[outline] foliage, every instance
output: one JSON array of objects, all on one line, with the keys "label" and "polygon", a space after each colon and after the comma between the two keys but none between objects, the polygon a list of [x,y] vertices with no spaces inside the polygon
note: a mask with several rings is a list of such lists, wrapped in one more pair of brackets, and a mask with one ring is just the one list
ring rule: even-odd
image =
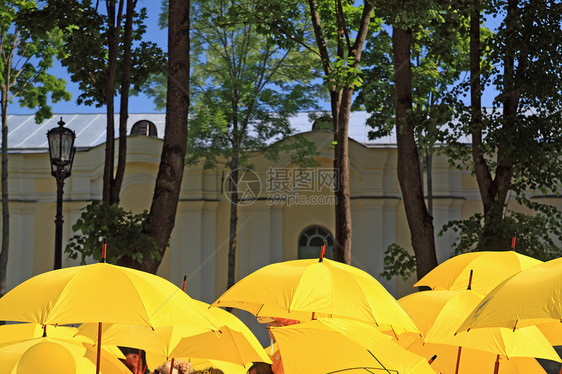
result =
[{"label": "foliage", "polygon": [[294,161],[309,163],[303,149],[315,152],[314,148],[304,139],[297,137],[280,142],[293,134],[288,119],[299,111],[317,106],[312,98],[318,87],[310,82],[314,77],[311,66],[315,58],[295,45],[278,46],[270,33],[258,33],[259,26],[251,12],[255,6],[254,1],[245,1],[236,3],[215,1],[196,1],[192,13],[192,77],[191,82],[193,103],[192,110],[193,114],[188,131],[188,164],[202,161],[207,168],[215,167],[217,163],[223,163],[232,168],[249,166],[249,158],[261,153],[271,159],[276,159],[281,151],[293,151]]},{"label": "foliage", "polygon": [[93,202],[84,209],[80,217],[72,227],[73,231],[81,233],[71,237],[65,251],[73,259],[77,259],[79,255],[81,263],[85,264],[86,259],[91,257],[98,261],[102,261],[102,244],[106,239],[107,247],[107,262],[115,264],[120,258],[129,257],[140,264],[145,257],[160,260],[161,256],[153,238],[147,234],[147,210],[139,214],[133,214],[124,210],[116,204],[110,205],[100,202]]},{"label": "foliage", "polygon": [[[562,214],[551,206],[539,204],[529,198],[530,191],[545,196],[558,196],[562,166],[559,161],[562,150],[562,94],[559,88],[562,81],[562,67],[559,62],[562,57],[562,52],[553,41],[562,37],[560,8],[562,2],[530,1],[507,2],[499,1],[483,2],[482,11],[483,17],[490,17],[499,25],[493,33],[481,35],[483,56],[480,62],[482,87],[491,86],[497,93],[492,106],[481,113],[481,122],[471,125],[472,108],[462,99],[462,95],[466,96],[470,83],[468,79],[457,84],[455,91],[459,99],[455,103],[457,120],[450,123],[451,132],[445,140],[449,145],[446,149],[451,164],[470,171],[478,178],[484,207],[484,214],[477,214],[464,221],[453,221],[443,229],[457,229],[461,236],[455,245],[459,251],[481,249],[486,242],[496,246],[507,243],[514,232],[523,237],[517,242],[526,243],[521,249],[541,258],[551,258],[561,251],[551,239],[560,237],[559,232],[562,225]],[[481,155],[474,160],[470,149],[455,140],[478,132],[482,134],[483,143],[478,149]],[[508,196],[514,196],[518,203],[534,212],[531,216],[507,210]]]},{"label": "foliage", "polygon": [[411,254],[401,246],[395,243],[393,243],[386,248],[384,260],[384,270],[380,275],[389,281],[395,276],[401,276],[403,280],[407,280],[412,274],[416,272],[416,261],[415,256]]},{"label": "foliage", "polygon": [[36,1],[24,0],[5,1],[0,4],[0,36],[2,53],[0,59],[0,84],[9,102],[17,98],[20,106],[36,109],[35,121],[39,123],[52,116],[52,110],[48,103],[48,96],[55,103],[61,100],[70,100],[71,96],[66,90],[66,81],[48,73],[48,71],[52,66],[54,58],[62,54],[62,40],[64,33],[61,29],[54,27],[48,28],[39,33],[25,23],[20,15],[37,9]]},{"label": "foliage", "polygon": [[[104,105],[106,100],[107,72],[107,43],[110,31],[108,16],[99,9],[97,0],[94,5],[90,0],[56,0],[49,2],[48,6],[38,11],[24,13],[21,17],[27,24],[35,30],[55,26],[64,31],[64,43],[65,53],[61,56],[61,64],[68,69],[72,81],[78,83],[81,93],[76,100],[78,104],[93,105],[100,107]],[[132,93],[143,91],[150,87],[152,74],[165,71],[165,55],[155,43],[142,40],[147,30],[143,22],[147,19],[146,8],[142,8],[134,15],[133,30],[132,71]],[[118,62],[116,78],[115,90],[121,85],[120,78],[120,66]],[[119,56],[118,61],[123,57]]]},{"label": "foliage", "polygon": [[[389,9],[385,9],[387,22],[398,19],[407,20],[412,28],[412,44],[411,48],[412,70],[412,92],[413,108],[408,123],[415,123],[415,133],[420,147],[432,149],[435,142],[443,138],[443,126],[450,121],[453,115],[453,109],[450,98],[458,93],[452,91],[453,84],[459,80],[463,71],[468,67],[468,40],[465,34],[468,20],[460,14],[430,2],[417,9],[418,15],[410,8],[407,18],[402,10],[397,9],[395,14]],[[384,25],[371,38],[371,42],[365,52],[363,59],[365,65],[363,72],[365,82],[354,104],[354,109],[364,109],[372,114],[366,122],[373,129],[368,135],[372,139],[388,135],[395,125],[394,116],[395,104],[393,77],[395,73],[393,67],[390,25]]]},{"label": "foliage", "polygon": [[[495,250],[506,250],[511,249],[512,240],[515,235],[515,248],[518,252],[544,261],[560,257],[562,250],[559,245],[562,241],[562,230],[560,224],[562,217],[562,213],[552,206],[534,202],[530,204],[536,209],[534,216],[517,212],[509,211],[496,229],[497,233],[500,237],[499,242],[504,243],[503,247]],[[486,249],[480,247],[480,237],[486,225],[485,215],[478,213],[464,220],[456,220],[448,222],[442,229],[439,236],[450,230],[459,234],[452,246],[456,254]]]}]

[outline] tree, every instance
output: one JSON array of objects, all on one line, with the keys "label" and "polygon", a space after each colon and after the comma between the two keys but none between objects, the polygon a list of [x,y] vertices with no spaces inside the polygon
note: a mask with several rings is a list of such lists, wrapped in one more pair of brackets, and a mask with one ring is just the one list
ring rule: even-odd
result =
[{"label": "tree", "polygon": [[[531,200],[530,190],[557,196],[562,171],[559,161],[562,144],[560,136],[562,121],[560,85],[562,81],[562,67],[558,62],[562,56],[555,40],[562,36],[560,2],[510,0],[506,1],[473,1],[469,7],[471,19],[470,83],[460,87],[469,86],[471,99],[470,108],[459,102],[459,110],[467,120],[460,123],[454,135],[471,134],[472,148],[470,153],[454,150],[465,156],[459,163],[469,160],[478,183],[484,211],[466,220],[452,222],[444,229],[460,230],[461,234],[457,244],[458,251],[479,249],[496,250],[508,249],[513,234],[518,232],[518,249],[540,258],[548,259],[558,255],[559,251],[552,239],[562,237],[561,223],[562,213],[550,206]],[[485,15],[502,21],[494,37],[487,38],[480,34],[480,26]],[[492,110],[486,111],[481,106],[482,90],[490,84],[498,91]],[[510,194],[514,194],[518,203],[528,207],[534,211],[534,216],[513,212],[507,205]],[[494,67],[489,71],[481,69],[487,62]]]},{"label": "tree", "polygon": [[[174,224],[185,162],[187,136],[189,101],[190,39],[189,35],[190,25],[190,1],[182,0],[170,0],[168,12],[168,52],[166,118],[164,140],[154,193],[148,219],[148,227],[145,231],[153,237],[161,257],[165,253]],[[156,274],[161,258],[144,256],[140,269]]]},{"label": "tree", "polygon": [[[396,121],[396,132],[398,152],[398,159],[397,164],[399,181],[406,211],[406,215],[410,229],[412,245],[416,256],[417,274],[419,279],[437,265],[432,218],[429,214],[425,205],[419,166],[419,157],[413,131],[413,127],[410,122],[409,113],[412,109],[412,79],[410,55],[411,37],[411,28],[406,25],[400,23],[393,25],[392,39],[393,43],[394,81],[396,93],[395,99]],[[401,7],[406,8],[406,1],[398,1]]]},{"label": "tree", "polygon": [[203,161],[206,168],[213,168],[220,164],[225,165],[229,171],[230,226],[229,239],[227,289],[234,284],[237,242],[238,205],[242,202],[239,193],[240,169],[251,167],[250,158],[263,154],[270,159],[276,159],[280,151],[293,152],[293,161],[302,166],[309,165],[313,161],[308,157],[314,153],[314,145],[300,137],[287,138],[292,134],[288,119],[299,110],[315,107],[311,92],[316,88],[310,82],[313,77],[311,63],[315,58],[294,43],[276,44],[270,33],[260,32],[259,26],[252,17],[247,17],[256,9],[254,0],[233,3],[232,1],[195,1],[192,26],[193,40],[198,42],[193,44],[193,114],[188,137],[188,164]]},{"label": "tree", "polygon": [[18,17],[19,12],[24,12],[36,9],[37,5],[35,1],[23,0],[9,0],[0,2],[1,23],[0,28],[0,106],[2,126],[2,245],[0,256],[0,297],[6,293],[6,278],[9,247],[9,202],[8,179],[8,107],[12,100],[17,98],[21,106],[38,109],[34,118],[38,124],[52,116],[51,107],[46,103],[50,94],[51,101],[70,100],[71,95],[65,90],[65,81],[48,73],[48,69],[52,67],[53,58],[61,53],[61,42],[62,32],[58,28],[47,29],[40,33],[33,33],[24,23],[20,23]]},{"label": "tree", "polygon": [[[334,171],[338,185],[335,192],[336,201],[335,212],[336,241],[334,249],[334,258],[340,262],[351,263],[351,219],[348,136],[349,117],[354,90],[361,85],[360,67],[362,53],[366,38],[370,30],[373,13],[372,1],[366,1],[358,8],[353,1],[336,2],[321,0],[309,0],[306,7],[302,3],[290,1],[262,2],[260,10],[253,15],[275,32],[281,42],[291,41],[302,45],[318,57],[323,74],[324,85],[329,94],[334,135]],[[302,20],[305,15],[310,19],[311,25],[295,21]],[[313,39],[308,38],[308,30],[312,27]],[[379,25],[375,22],[373,28]]]},{"label": "tree", "polygon": [[[49,2],[48,6],[38,12],[31,13],[29,23],[35,23],[35,27],[41,28],[47,25],[54,25],[66,31],[64,45],[67,52],[61,60],[62,65],[67,68],[73,81],[78,83],[82,93],[77,99],[77,103],[89,105],[106,106],[107,124],[102,200],[109,205],[119,203],[119,196],[124,175],[126,162],[128,102],[132,84],[132,94],[145,88],[150,75],[164,70],[164,54],[155,43],[142,41],[145,30],[143,23],[146,17],[146,8],[136,11],[137,0],[105,0],[105,13],[99,9],[99,0],[94,4],[89,0],[56,0]],[[115,169],[115,108],[114,101],[117,91],[120,97],[118,162]]]},{"label": "tree", "polygon": [[[372,37],[374,41],[366,51],[364,61],[366,66],[363,70],[365,81],[355,103],[356,107],[362,106],[373,115],[367,121],[374,130],[369,134],[373,138],[388,134],[394,127],[398,140],[398,164],[399,178],[412,240],[419,278],[429,271],[436,263],[432,217],[431,166],[432,153],[436,150],[435,143],[444,137],[443,128],[452,118],[451,95],[456,94],[449,88],[458,80],[468,64],[467,37],[463,31],[466,27],[467,17],[436,6],[429,1],[416,5],[397,2],[394,7],[381,8],[379,14],[384,15],[387,23],[393,25],[391,37],[389,26],[384,25],[378,33]],[[404,249],[394,243],[387,250],[385,261],[385,276],[409,273],[403,269],[405,265],[411,265],[413,261]],[[427,173],[427,209],[424,202],[423,174],[424,166]]]}]

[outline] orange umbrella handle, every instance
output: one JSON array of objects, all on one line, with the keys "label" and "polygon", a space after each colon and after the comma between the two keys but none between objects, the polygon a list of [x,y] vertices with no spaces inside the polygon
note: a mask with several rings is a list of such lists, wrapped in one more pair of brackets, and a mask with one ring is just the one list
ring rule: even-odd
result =
[{"label": "orange umbrella handle", "polygon": [[458,350],[456,365],[455,374],[457,374],[459,373],[460,361],[462,347],[460,346],[459,345]]},{"label": "orange umbrella handle", "polygon": [[323,262],[324,256],[325,256],[326,248],[326,242],[324,241],[321,247],[321,252],[319,260],[319,262]]},{"label": "orange umbrella handle", "polygon": [[495,363],[494,370],[494,374],[498,374],[499,372],[499,357],[500,357],[498,353]]}]

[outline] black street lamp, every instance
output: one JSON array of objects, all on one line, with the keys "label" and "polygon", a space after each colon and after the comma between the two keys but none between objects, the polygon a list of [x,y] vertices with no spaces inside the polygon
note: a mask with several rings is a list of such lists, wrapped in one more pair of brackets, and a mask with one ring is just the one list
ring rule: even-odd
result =
[{"label": "black street lamp", "polygon": [[54,270],[62,268],[62,227],[63,223],[62,210],[62,203],[64,180],[70,176],[75,152],[74,142],[76,136],[74,131],[64,127],[65,122],[61,119],[58,123],[59,127],[52,128],[47,133],[48,142],[52,175],[56,178],[57,188],[57,206],[55,222],[56,229],[55,236]]}]

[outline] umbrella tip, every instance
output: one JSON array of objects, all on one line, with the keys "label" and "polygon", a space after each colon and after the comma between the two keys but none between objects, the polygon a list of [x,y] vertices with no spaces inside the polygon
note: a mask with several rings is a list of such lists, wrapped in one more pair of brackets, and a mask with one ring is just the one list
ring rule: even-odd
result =
[{"label": "umbrella tip", "polygon": [[437,355],[433,355],[429,361],[428,359],[428,363],[431,364],[432,364],[433,360],[434,362],[437,357]]},{"label": "umbrella tip", "polygon": [[513,236],[512,240],[512,244],[511,249],[514,250],[515,250],[516,240],[516,233],[514,233]]},{"label": "umbrella tip", "polygon": [[471,285],[473,277],[473,269],[470,270],[469,280],[467,288],[467,290],[471,290]]},{"label": "umbrella tip", "polygon": [[106,238],[103,239],[102,254],[102,263],[106,263],[106,256],[107,246],[107,242]]},{"label": "umbrella tip", "polygon": [[326,242],[324,241],[321,247],[321,251],[320,255],[319,262],[323,262],[324,256],[325,256],[326,248]]}]

